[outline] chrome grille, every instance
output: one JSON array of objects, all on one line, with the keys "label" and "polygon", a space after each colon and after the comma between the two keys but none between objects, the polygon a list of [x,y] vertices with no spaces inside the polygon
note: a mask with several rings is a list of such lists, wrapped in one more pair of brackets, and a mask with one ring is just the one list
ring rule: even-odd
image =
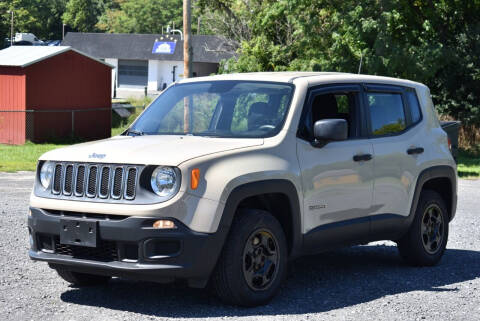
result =
[{"label": "chrome grille", "polygon": [[129,167],[127,171],[126,185],[125,192],[125,199],[133,199],[135,196],[135,187],[137,172],[136,168],[132,167]]},{"label": "chrome grille", "polygon": [[57,164],[55,167],[54,178],[52,189],[52,192],[55,194],[59,194],[61,190],[62,171],[62,166],[61,164]]},{"label": "chrome grille", "polygon": [[103,198],[107,198],[109,193],[110,175],[110,167],[106,166],[102,167],[100,180],[99,197]]},{"label": "chrome grille", "polygon": [[112,192],[111,194],[112,198],[117,199],[121,198],[122,189],[123,177],[123,173],[124,171],[122,167],[116,167],[114,173],[113,185]]},{"label": "chrome grille", "polygon": [[56,163],[54,168],[53,181],[51,193],[57,195],[62,198],[84,198],[84,197],[101,199],[126,200],[134,200],[139,179],[139,171],[141,167],[130,165],[90,164]]},{"label": "chrome grille", "polygon": [[85,171],[85,165],[80,165],[78,166],[77,167],[76,175],[75,192],[75,196],[83,196],[84,192]]},{"label": "chrome grille", "polygon": [[63,194],[66,195],[70,195],[72,194],[73,176],[73,166],[74,165],[70,164],[66,166],[65,171],[65,178],[63,186]]},{"label": "chrome grille", "polygon": [[98,167],[95,165],[91,165],[89,168],[88,172],[87,187],[87,191],[86,193],[87,197],[95,197],[96,195],[97,181],[97,177]]}]

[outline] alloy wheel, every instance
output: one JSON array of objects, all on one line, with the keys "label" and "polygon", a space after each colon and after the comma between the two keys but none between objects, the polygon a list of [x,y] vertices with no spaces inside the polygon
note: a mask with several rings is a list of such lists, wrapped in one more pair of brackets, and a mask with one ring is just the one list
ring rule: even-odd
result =
[{"label": "alloy wheel", "polygon": [[280,256],[278,248],[278,243],[275,237],[268,229],[263,228],[257,230],[250,235],[245,245],[243,253],[243,274],[248,285],[254,291],[266,290],[272,283],[277,275]]},{"label": "alloy wheel", "polygon": [[422,241],[424,248],[429,254],[436,254],[441,247],[445,233],[445,229],[443,217],[440,207],[435,204],[431,204],[424,212],[422,219],[421,226],[421,233]]}]

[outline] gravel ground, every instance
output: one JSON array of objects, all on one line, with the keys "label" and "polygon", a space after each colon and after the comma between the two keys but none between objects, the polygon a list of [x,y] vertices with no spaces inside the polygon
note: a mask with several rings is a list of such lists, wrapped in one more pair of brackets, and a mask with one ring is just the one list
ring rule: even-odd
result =
[{"label": "gravel ground", "polygon": [[26,216],[29,195],[33,180],[33,173],[28,173],[0,174],[0,313],[2,320],[138,320],[197,319],[302,320],[480,320],[480,221],[478,217],[480,181],[461,180],[459,186],[459,198],[457,215],[451,226],[448,248],[440,265],[430,268],[413,268],[405,265],[399,257],[393,242],[380,242],[304,258],[297,261],[288,280],[277,297],[267,306],[250,309],[235,308],[223,305],[205,291],[174,285],[165,285],[116,279],[107,287],[101,287],[80,289],[71,287],[44,264],[29,261]]}]

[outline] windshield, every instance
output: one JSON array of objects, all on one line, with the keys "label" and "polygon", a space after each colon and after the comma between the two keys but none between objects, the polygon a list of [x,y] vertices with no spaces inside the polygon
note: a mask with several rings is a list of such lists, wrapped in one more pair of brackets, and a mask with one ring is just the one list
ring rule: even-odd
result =
[{"label": "windshield", "polygon": [[279,132],[284,122],[293,92],[293,85],[285,84],[251,81],[210,81],[181,84],[177,84],[169,88],[156,99],[134,123],[126,133],[130,135],[183,135],[187,134],[204,136],[227,137],[243,137],[256,138],[273,136]]}]

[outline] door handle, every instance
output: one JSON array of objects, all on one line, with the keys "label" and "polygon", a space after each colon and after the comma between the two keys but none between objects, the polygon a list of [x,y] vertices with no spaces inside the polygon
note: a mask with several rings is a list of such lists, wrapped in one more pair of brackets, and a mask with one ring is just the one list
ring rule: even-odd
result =
[{"label": "door handle", "polygon": [[420,154],[424,152],[424,148],[420,147],[412,147],[414,148],[410,148],[407,150],[407,154],[412,155],[416,154]]},{"label": "door handle", "polygon": [[355,162],[362,161],[367,161],[372,159],[372,155],[370,154],[358,154],[360,155],[355,155],[354,154],[353,159]]}]

